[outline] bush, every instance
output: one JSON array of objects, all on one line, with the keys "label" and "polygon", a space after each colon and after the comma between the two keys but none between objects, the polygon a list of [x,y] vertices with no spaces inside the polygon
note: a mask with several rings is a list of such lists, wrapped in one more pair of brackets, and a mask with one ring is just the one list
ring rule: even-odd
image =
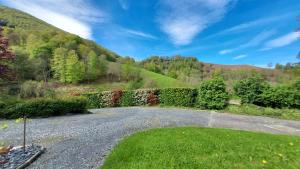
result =
[{"label": "bush", "polygon": [[154,91],[152,91],[148,94],[147,99],[147,103],[149,106],[153,106],[158,104],[159,103],[159,99],[157,95],[157,94],[154,93]]},{"label": "bush", "polygon": [[2,109],[6,107],[6,103],[0,100],[0,109]]},{"label": "bush", "polygon": [[262,105],[263,103],[261,96],[262,93],[269,88],[269,85],[259,76],[254,76],[240,81],[235,84],[234,87],[235,94],[241,98],[241,102],[244,103],[252,103],[258,105]]},{"label": "bush", "polygon": [[227,91],[226,90],[226,86],[224,82],[221,78],[213,78],[215,79],[207,80],[201,83],[198,91],[197,104],[198,107],[206,109],[222,109],[226,107],[228,103],[229,97],[229,95]]},{"label": "bush", "polygon": [[166,89],[161,89],[159,95],[160,104],[161,102],[163,105],[174,106],[182,106],[189,107],[194,106],[197,94],[197,90],[196,89],[186,88],[168,88]]},{"label": "bush", "polygon": [[121,97],[123,93],[123,91],[121,90],[116,90],[112,92],[112,101],[111,105],[114,107],[119,106],[119,102]]},{"label": "bush", "polygon": [[123,93],[120,99],[119,104],[121,106],[125,106],[123,107],[129,106],[133,106],[134,104],[133,95],[133,91],[123,91]]},{"label": "bush", "polygon": [[137,90],[133,91],[133,105],[138,106],[148,105],[150,103],[147,101],[150,101],[149,96],[150,94],[153,95],[157,97],[159,92],[159,90],[157,89],[139,89],[141,90]]},{"label": "bush", "polygon": [[101,101],[102,97],[102,93],[90,93],[82,95],[85,96],[87,99],[87,104],[88,108],[99,108],[103,107],[103,105]]},{"label": "bush", "polygon": [[28,81],[24,82],[21,86],[20,93],[20,97],[23,98],[31,98],[40,97],[44,96],[45,91],[44,84],[39,82],[33,81]]},{"label": "bush", "polygon": [[43,117],[56,116],[70,114],[74,114],[85,113],[86,111],[87,100],[85,98],[79,97],[74,98],[64,99],[36,99],[10,106],[5,110],[4,109],[4,113],[1,113],[0,117],[7,118],[18,118],[23,117],[24,113],[27,117]]},{"label": "bush", "polygon": [[277,87],[271,87],[265,90],[261,96],[263,103],[264,106],[276,108],[300,108],[300,92],[295,89],[285,86],[279,86]]}]

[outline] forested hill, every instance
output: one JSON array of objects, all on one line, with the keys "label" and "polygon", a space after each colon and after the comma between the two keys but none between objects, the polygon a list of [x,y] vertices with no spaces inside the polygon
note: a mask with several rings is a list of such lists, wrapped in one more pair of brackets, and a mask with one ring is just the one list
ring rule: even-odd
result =
[{"label": "forested hill", "polygon": [[[18,72],[18,80],[26,79],[41,80],[46,80],[52,78],[52,76],[57,78],[63,82],[67,81],[72,82],[80,81],[84,79],[89,79],[97,76],[101,74],[101,68],[94,66],[107,61],[116,61],[119,57],[117,54],[99,45],[92,41],[87,40],[61,30],[34,17],[18,10],[9,8],[4,6],[0,6],[0,26],[4,28],[3,35],[9,39],[9,44],[13,51],[18,56],[16,61],[15,68]],[[75,70],[69,70],[77,73],[66,78],[66,72],[61,68],[69,66]],[[57,67],[52,66],[53,62],[60,63],[65,63],[65,65],[58,64]]]}]

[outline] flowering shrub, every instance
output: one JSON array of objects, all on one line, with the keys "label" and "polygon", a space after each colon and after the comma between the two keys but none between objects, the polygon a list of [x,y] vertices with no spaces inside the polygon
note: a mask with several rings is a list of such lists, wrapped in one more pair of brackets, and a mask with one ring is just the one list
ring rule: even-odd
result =
[{"label": "flowering shrub", "polygon": [[147,99],[147,101],[148,105],[153,106],[153,105],[157,105],[159,102],[158,96],[152,91],[151,91],[148,96]]}]

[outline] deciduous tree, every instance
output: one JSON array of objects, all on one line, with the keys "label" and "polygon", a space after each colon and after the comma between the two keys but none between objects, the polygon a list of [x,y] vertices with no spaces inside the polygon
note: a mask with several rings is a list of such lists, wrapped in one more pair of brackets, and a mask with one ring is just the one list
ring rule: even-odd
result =
[{"label": "deciduous tree", "polygon": [[3,30],[0,26],[0,79],[3,80],[14,80],[15,78],[15,76],[11,68],[10,67],[10,62],[14,60],[15,59],[15,55],[8,49],[9,45],[8,43],[8,39],[3,36],[2,33]]}]

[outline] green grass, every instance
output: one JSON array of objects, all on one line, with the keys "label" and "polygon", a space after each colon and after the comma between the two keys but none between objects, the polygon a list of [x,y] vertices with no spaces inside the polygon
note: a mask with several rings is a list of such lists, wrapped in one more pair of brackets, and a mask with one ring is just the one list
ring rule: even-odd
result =
[{"label": "green grass", "polygon": [[256,105],[247,104],[245,105],[240,105],[242,106],[234,105],[230,105],[222,112],[226,112],[236,114],[252,115],[259,116],[265,116],[275,118],[285,119],[292,120],[300,120],[300,110],[298,109],[277,109],[265,107],[256,106]]},{"label": "green grass", "polygon": [[135,134],[125,139],[118,145],[115,148],[105,161],[102,169],[300,169],[300,137],[294,136],[288,136],[240,131],[236,131],[227,129],[220,129],[198,128],[190,127],[188,128],[174,128],[156,129]]},{"label": "green grass", "polygon": [[155,87],[160,88],[165,88],[184,87],[188,87],[188,85],[183,82],[180,81],[176,79],[163,75],[146,70],[142,68],[140,68],[140,72],[142,77],[146,79],[145,80],[149,79],[154,81],[157,86]]}]

